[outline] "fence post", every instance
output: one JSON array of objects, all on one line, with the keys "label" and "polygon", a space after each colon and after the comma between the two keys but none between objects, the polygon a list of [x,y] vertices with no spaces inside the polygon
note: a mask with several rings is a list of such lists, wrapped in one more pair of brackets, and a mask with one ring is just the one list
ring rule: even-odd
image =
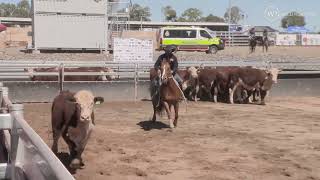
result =
[{"label": "fence post", "polygon": [[138,78],[138,70],[137,72],[138,68],[138,64],[135,64],[135,69],[134,73],[135,71],[134,76],[134,100],[136,103],[137,99],[137,90],[138,92],[137,88],[138,82],[137,76]]},{"label": "fence post", "polygon": [[2,105],[3,99],[3,94],[2,90],[3,84],[4,83],[0,82],[0,110],[3,106],[3,103]]},{"label": "fence post", "polygon": [[59,82],[58,80],[59,84],[59,92],[62,92],[64,88],[64,65],[62,62],[59,67]]},{"label": "fence post", "polygon": [[11,140],[10,145],[11,143],[10,152],[11,170],[11,179],[14,180],[16,179],[16,164],[17,152],[19,140],[19,135],[20,131],[19,129],[19,125],[16,120],[16,118],[23,118],[23,108],[24,110],[23,104],[14,104],[9,107],[9,108],[11,115],[13,118],[11,133]]},{"label": "fence post", "polygon": [[8,97],[8,87],[0,87],[0,107],[4,108],[2,110],[3,113],[7,113],[7,111],[5,107],[6,106],[5,104],[5,100],[4,102],[3,97]]}]

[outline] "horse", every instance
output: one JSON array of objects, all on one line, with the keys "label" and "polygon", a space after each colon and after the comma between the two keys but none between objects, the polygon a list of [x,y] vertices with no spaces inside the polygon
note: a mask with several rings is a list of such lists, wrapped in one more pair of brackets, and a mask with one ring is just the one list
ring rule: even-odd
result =
[{"label": "horse", "polygon": [[266,49],[266,52],[268,52],[268,48],[269,44],[268,42],[269,42],[267,37],[264,37],[264,38],[260,36],[254,36],[249,39],[250,53],[256,52],[255,51],[255,49],[258,44],[262,46],[263,48],[263,53]]},{"label": "horse", "polygon": [[249,39],[250,53],[256,52],[255,51],[255,49],[257,45],[257,36],[254,36],[250,38]]},{"label": "horse", "polygon": [[[164,109],[166,111],[170,124],[170,128],[174,128],[177,127],[178,116],[179,108],[179,103],[183,97],[182,91],[181,90],[178,84],[175,80],[171,72],[170,65],[170,60],[168,59],[164,59],[161,63],[159,76],[155,77],[155,73],[159,73],[157,72],[150,72],[151,88],[150,90],[152,99],[153,109],[154,110],[153,115],[152,122],[156,122],[156,114],[160,114]],[[157,83],[153,83],[155,78],[159,78],[160,83],[160,87],[157,87]]]},{"label": "horse", "polygon": [[266,50],[267,53],[268,51],[269,42],[268,37],[263,37],[262,40],[263,52]]}]

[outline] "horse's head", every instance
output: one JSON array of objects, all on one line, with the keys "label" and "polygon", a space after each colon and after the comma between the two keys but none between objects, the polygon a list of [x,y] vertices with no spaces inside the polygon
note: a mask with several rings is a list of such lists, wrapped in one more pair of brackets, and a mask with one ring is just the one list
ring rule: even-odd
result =
[{"label": "horse's head", "polygon": [[165,59],[161,62],[160,71],[161,72],[160,75],[161,80],[165,85],[170,77],[171,79],[172,77],[172,75],[169,61],[170,61],[169,59]]}]

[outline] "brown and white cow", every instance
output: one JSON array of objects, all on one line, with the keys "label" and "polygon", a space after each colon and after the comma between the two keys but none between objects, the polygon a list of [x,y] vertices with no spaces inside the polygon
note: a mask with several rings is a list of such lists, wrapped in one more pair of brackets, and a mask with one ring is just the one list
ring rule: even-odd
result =
[{"label": "brown and white cow", "polygon": [[94,104],[101,103],[103,102],[103,98],[99,97],[94,97],[90,91],[82,90],[75,93],[68,91],[63,91],[57,96],[55,98],[52,105],[51,124],[52,122],[53,141],[52,150],[56,155],[58,152],[58,141],[61,135],[65,141],[68,145],[70,153],[70,159],[72,160],[70,166],[72,168],[78,168],[84,165],[82,161],[81,155],[84,150],[90,136],[94,127]]},{"label": "brown and white cow", "polygon": [[198,69],[194,67],[189,67],[185,70],[178,70],[177,73],[181,78],[183,80],[182,85],[182,89],[184,93],[187,98],[192,100],[197,101],[197,90],[196,90],[198,78]]},{"label": "brown and white cow", "polygon": [[201,91],[199,92],[203,92],[206,93],[204,94],[209,96],[209,100],[216,102],[217,102],[217,98],[218,90],[216,86],[217,82],[216,83],[218,71],[217,69],[200,69],[198,72],[198,81],[196,91],[197,89],[197,95],[200,89]]},{"label": "brown and white cow", "polygon": [[[65,75],[64,80],[65,81],[111,81],[115,79],[115,75],[106,75],[103,73],[114,73],[113,69],[104,67],[81,67],[77,68],[64,68],[64,72],[99,72],[102,74],[100,75],[93,76],[83,75],[75,76]],[[29,68],[24,70],[29,73],[30,80],[35,81],[58,81],[58,77],[56,76],[35,76],[34,73],[37,72],[58,72],[60,68],[55,67],[51,68]]]},{"label": "brown and white cow", "polygon": [[256,69],[254,68],[246,67],[244,68],[240,68],[231,73],[231,75],[229,81],[229,100],[232,105],[233,103],[233,98],[235,90],[240,86],[244,88],[247,92],[248,93],[247,98],[248,100],[250,97],[253,91],[259,91],[261,100],[260,104],[265,106],[265,100],[264,100],[266,96],[268,91],[271,89],[273,84],[277,83],[278,73],[280,72],[277,68],[273,68],[266,70]]}]

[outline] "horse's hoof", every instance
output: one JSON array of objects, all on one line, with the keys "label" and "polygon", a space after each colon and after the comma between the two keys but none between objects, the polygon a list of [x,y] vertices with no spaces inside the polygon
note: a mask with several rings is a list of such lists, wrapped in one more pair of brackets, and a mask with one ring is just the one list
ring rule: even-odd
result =
[{"label": "horse's hoof", "polygon": [[170,124],[170,128],[172,129],[176,127],[172,124]]},{"label": "horse's hoof", "polygon": [[83,165],[81,164],[85,165],[78,159],[73,159],[71,163],[70,162],[70,167],[73,169],[78,169]]},{"label": "horse's hoof", "polygon": [[267,104],[264,102],[262,102],[258,105],[262,105],[265,106]]}]

